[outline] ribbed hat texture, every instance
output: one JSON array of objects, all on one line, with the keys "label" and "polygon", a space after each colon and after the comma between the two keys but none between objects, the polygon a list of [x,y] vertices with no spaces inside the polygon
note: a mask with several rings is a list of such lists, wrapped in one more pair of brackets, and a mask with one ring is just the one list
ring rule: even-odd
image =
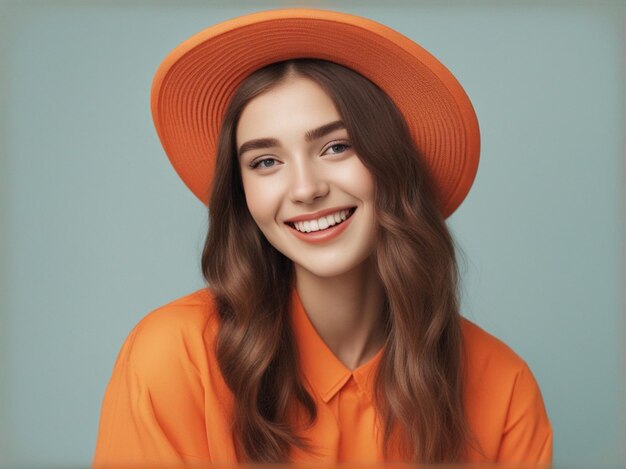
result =
[{"label": "ribbed hat texture", "polygon": [[416,43],[391,28],[366,18],[334,11],[303,8],[290,8],[257,12],[219,23],[193,36],[174,49],[165,59],[158,69],[153,82],[151,109],[156,129],[164,149],[177,173],[193,193],[204,203],[208,203],[210,186],[214,171],[217,141],[227,104],[241,82],[254,71],[268,64],[293,58],[317,58],[339,63],[358,72],[383,89],[395,103],[406,120],[416,147],[425,158],[433,176],[442,213],[446,217],[453,213],[465,198],[475,178],[480,153],[480,136],[477,118],[469,98],[452,73],[433,56]]}]

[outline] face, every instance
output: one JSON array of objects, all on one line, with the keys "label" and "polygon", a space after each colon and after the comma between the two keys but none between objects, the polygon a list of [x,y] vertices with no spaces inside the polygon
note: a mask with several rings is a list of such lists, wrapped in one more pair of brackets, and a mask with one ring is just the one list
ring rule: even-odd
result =
[{"label": "face", "polygon": [[295,264],[296,275],[303,269],[318,277],[334,277],[362,267],[372,254],[375,243],[374,194],[373,177],[354,151],[347,131],[333,102],[323,89],[312,80],[302,77],[294,77],[249,102],[242,112],[236,131],[236,138],[239,162],[248,209],[259,228],[271,244]]}]

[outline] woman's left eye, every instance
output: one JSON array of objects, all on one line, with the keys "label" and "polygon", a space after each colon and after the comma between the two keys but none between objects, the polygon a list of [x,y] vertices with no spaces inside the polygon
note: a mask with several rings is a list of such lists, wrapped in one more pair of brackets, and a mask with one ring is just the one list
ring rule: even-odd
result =
[{"label": "woman's left eye", "polygon": [[[336,143],[331,145],[326,149],[335,149],[335,154],[344,152],[351,147],[351,145],[343,143]],[[336,150],[337,147],[341,148],[339,149],[341,150]],[[342,147],[343,149],[343,150],[341,149]]]}]

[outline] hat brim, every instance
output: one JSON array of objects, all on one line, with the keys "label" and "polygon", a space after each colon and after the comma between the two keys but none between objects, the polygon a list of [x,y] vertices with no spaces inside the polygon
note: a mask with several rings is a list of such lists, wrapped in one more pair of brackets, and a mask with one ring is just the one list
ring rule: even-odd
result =
[{"label": "hat brim", "polygon": [[208,204],[210,187],[215,165],[216,146],[227,104],[241,82],[254,71],[274,62],[305,57],[322,59],[338,63],[357,71],[384,90],[394,102],[405,118],[416,147],[426,160],[434,180],[441,211],[445,217],[453,213],[465,198],[475,178],[480,153],[480,137],[477,117],[468,96],[451,72],[433,56],[416,43],[392,29],[369,19],[336,11],[302,8],[291,8],[259,12],[238,17],[215,25],[193,36],[174,49],[161,64],[154,78],[151,96],[151,106],[154,123],[163,147],[177,173],[189,188],[203,203]]}]

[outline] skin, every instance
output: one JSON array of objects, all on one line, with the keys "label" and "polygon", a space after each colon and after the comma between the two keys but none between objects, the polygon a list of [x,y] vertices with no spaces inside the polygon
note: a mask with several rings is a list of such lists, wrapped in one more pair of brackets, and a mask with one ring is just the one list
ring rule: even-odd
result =
[{"label": "skin", "polygon": [[[332,100],[319,85],[307,78],[293,75],[285,82],[250,101],[241,114],[236,131],[237,150],[245,142],[265,138],[278,139],[278,145],[248,150],[238,156],[248,209],[259,228],[273,246],[294,262],[297,290],[305,310],[320,336],[339,360],[352,371],[368,362],[383,345],[381,321],[384,295],[382,284],[375,270],[373,255],[375,243],[374,192],[374,179],[352,148],[347,129],[340,128],[309,142],[305,139],[305,132],[342,119]],[[320,244],[311,244],[296,237],[284,221],[292,217],[324,209],[346,206],[357,206],[349,227],[338,237]]]}]

